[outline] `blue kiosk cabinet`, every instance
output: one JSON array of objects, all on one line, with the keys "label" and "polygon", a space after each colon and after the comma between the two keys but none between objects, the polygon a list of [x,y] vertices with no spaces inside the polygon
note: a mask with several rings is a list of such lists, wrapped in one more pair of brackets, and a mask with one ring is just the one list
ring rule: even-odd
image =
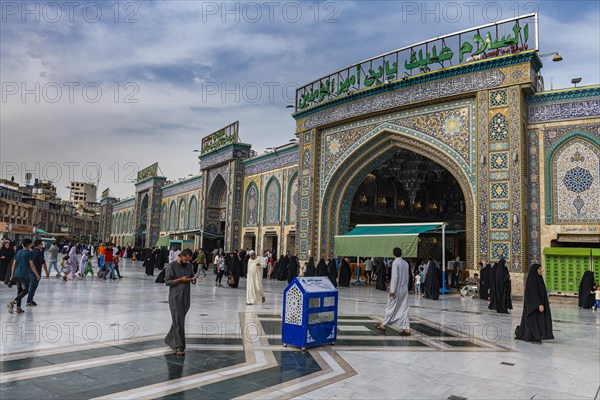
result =
[{"label": "blue kiosk cabinet", "polygon": [[282,326],[282,342],[284,346],[291,345],[302,348],[303,351],[308,347],[329,343],[334,344],[336,340],[337,334],[338,292],[336,288],[327,277],[298,277],[293,280],[284,291]]}]

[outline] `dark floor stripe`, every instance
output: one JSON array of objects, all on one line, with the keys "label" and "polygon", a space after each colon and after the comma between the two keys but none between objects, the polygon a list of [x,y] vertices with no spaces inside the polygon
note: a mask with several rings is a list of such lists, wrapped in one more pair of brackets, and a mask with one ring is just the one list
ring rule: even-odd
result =
[{"label": "dark floor stripe", "polygon": [[[34,368],[73,362],[89,360],[102,357],[121,355],[133,352],[155,349],[163,347],[167,349],[163,339],[155,339],[146,341],[122,344],[114,346],[110,345],[103,347],[100,343],[97,348],[69,351],[61,353],[22,359],[9,360],[0,362],[0,371],[5,372],[13,372],[24,369]],[[244,344],[241,338],[204,337],[200,338],[186,338],[188,344],[240,345]]]},{"label": "dark floor stripe", "polygon": [[124,362],[118,364],[94,367],[71,372],[60,373],[53,375],[5,383],[1,387],[0,392],[2,399],[21,398],[47,398],[78,399],[102,396],[138,388],[240,364],[246,362],[244,351],[228,351],[188,350],[185,357],[178,357],[171,353],[166,355]]},{"label": "dark floor stripe", "polygon": [[300,352],[273,352],[274,356],[278,362],[279,366],[228,379],[224,381],[212,383],[198,388],[185,391],[162,397],[162,399],[229,399],[248,394],[318,372],[322,370],[318,364],[308,352],[304,353]]}]

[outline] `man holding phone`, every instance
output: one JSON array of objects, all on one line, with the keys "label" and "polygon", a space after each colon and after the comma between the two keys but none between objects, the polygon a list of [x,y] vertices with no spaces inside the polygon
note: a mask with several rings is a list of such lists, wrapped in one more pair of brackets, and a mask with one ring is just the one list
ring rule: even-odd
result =
[{"label": "man holding phone", "polygon": [[178,255],[176,260],[168,264],[165,270],[165,285],[169,287],[169,304],[172,320],[172,325],[165,339],[165,343],[175,351],[176,355],[181,356],[185,356],[185,317],[190,307],[191,288],[189,283],[196,284],[196,277],[194,276],[193,267],[190,263],[193,254],[190,249],[185,249]]}]

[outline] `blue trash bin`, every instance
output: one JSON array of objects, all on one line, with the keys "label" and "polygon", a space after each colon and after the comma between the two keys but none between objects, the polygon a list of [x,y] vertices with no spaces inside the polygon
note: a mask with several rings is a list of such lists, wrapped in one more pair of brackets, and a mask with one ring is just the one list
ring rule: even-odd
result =
[{"label": "blue trash bin", "polygon": [[284,346],[291,345],[305,349],[309,347],[325,344],[335,344],[337,333],[338,293],[336,288],[327,277],[298,277],[293,280],[284,291],[282,325],[282,342]]}]

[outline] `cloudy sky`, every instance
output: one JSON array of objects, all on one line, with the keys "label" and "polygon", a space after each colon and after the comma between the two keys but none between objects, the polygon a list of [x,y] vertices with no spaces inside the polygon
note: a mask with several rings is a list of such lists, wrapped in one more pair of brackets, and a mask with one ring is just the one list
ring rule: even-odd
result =
[{"label": "cloudy sky", "polygon": [[600,82],[600,9],[597,1],[502,1],[490,2],[330,1],[288,2],[134,1],[26,2],[2,0],[0,14],[0,69],[2,89],[0,108],[0,177],[22,181],[27,170],[37,177],[55,180],[63,197],[67,198],[69,179],[99,181],[99,192],[109,186],[113,195],[123,198],[134,193],[131,181],[137,170],[158,161],[162,173],[171,180],[199,172],[196,153],[202,137],[238,119],[241,139],[259,152],[288,142],[294,135],[294,122],[286,105],[294,103],[294,88],[358,61],[437,36],[532,12],[540,13],[540,52],[560,51],[565,60],[560,63],[545,62],[543,73],[547,89],[571,87],[570,78],[582,77],[581,86]]}]

